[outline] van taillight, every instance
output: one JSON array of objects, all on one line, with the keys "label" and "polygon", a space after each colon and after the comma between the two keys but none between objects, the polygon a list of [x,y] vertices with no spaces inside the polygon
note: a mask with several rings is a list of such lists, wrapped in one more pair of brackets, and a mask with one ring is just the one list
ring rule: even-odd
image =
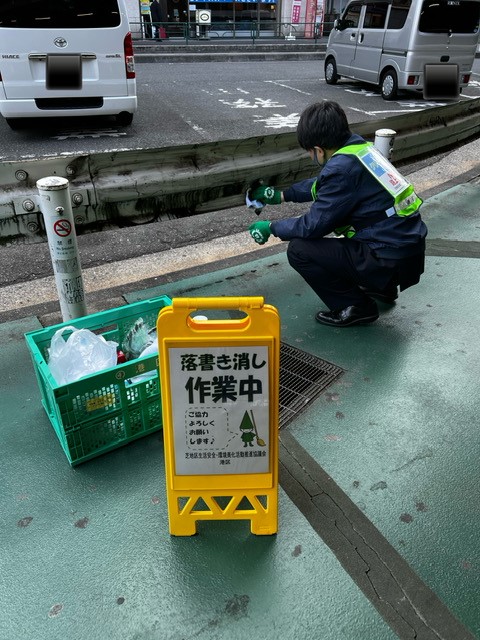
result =
[{"label": "van taillight", "polygon": [[133,46],[131,33],[130,32],[125,36],[124,43],[124,55],[125,59],[126,75],[127,79],[131,79],[135,78],[135,70],[133,50]]},{"label": "van taillight", "polygon": [[470,74],[464,74],[462,77],[462,84],[468,84],[470,79]]}]

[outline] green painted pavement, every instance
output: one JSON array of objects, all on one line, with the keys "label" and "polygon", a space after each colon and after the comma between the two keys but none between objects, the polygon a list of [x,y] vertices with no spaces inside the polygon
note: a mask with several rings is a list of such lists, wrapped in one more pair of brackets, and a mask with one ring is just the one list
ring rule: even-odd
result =
[{"label": "green painted pavement", "polygon": [[173,538],[168,535],[162,437],[160,432],[72,469],[41,406],[40,397],[23,333],[41,328],[36,318],[19,322],[0,325],[4,374],[1,380],[2,405],[0,463],[2,481],[0,535],[2,553],[0,564],[0,637],[4,640],[93,640],[149,640],[214,639],[245,640],[252,638],[303,638],[391,640],[396,637],[286,495],[280,490],[280,534],[272,537],[252,537],[248,522],[199,522],[199,535],[192,538]]},{"label": "green painted pavement", "polygon": [[480,183],[478,179],[470,183],[457,185],[428,199],[421,208],[422,216],[427,224],[429,230],[428,239],[438,239],[452,241],[480,241],[479,197]]},{"label": "green painted pavement", "polygon": [[[266,295],[266,301],[280,309],[283,341],[345,368],[347,373],[289,427],[293,435],[362,510],[435,592],[474,633],[480,632],[479,535],[480,516],[477,470],[480,450],[478,384],[480,273],[477,260],[429,257],[421,284],[402,293],[396,306],[383,308],[382,317],[374,325],[335,330],[315,323],[314,316],[321,304],[290,267],[282,254],[166,286],[160,292],[172,296]],[[141,296],[161,293],[152,289]]]}]

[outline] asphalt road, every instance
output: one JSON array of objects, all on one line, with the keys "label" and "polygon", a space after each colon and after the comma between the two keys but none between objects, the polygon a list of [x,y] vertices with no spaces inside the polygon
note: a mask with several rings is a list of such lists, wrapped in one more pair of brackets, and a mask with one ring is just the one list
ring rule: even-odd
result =
[{"label": "asphalt road", "polygon": [[[374,87],[343,79],[335,86],[327,85],[323,77],[323,61],[316,60],[311,62],[298,61],[260,62],[153,63],[137,65],[137,84],[139,108],[131,127],[118,127],[113,118],[62,118],[33,120],[21,131],[11,131],[0,117],[1,160],[93,151],[99,152],[121,149],[152,148],[225,139],[233,139],[295,130],[300,112],[309,104],[322,99],[336,100],[345,108],[350,122],[359,122],[446,104],[441,102],[428,102],[412,93],[406,93],[397,101],[385,102]],[[476,60],[474,66],[475,73],[470,85],[458,99],[465,100],[480,96],[480,60]]]}]

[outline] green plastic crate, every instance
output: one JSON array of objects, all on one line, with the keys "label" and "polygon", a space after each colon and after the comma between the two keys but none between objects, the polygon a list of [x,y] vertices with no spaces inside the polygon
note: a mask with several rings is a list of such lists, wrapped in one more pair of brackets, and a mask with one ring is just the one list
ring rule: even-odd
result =
[{"label": "green plastic crate", "polygon": [[[170,297],[162,296],[87,316],[25,334],[42,396],[42,403],[71,465],[73,466],[107,452],[160,429],[162,425],[161,402],[157,355],[142,357],[64,385],[58,385],[51,374],[47,364],[48,352],[52,337],[59,328],[70,325],[80,329],[88,329],[118,343],[120,349],[126,334],[140,317],[151,327],[155,327],[160,309],[171,304]],[[128,380],[152,371],[152,377],[131,384]]]}]

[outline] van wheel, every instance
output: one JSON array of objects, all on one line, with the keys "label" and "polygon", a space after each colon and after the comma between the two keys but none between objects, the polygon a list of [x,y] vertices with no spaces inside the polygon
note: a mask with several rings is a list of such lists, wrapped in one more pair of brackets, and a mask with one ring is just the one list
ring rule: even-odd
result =
[{"label": "van wheel", "polygon": [[332,85],[336,84],[340,77],[337,73],[336,63],[334,57],[329,57],[325,64],[325,77],[326,83]]},{"label": "van wheel", "polygon": [[9,127],[13,130],[17,130],[21,128],[22,120],[21,118],[5,118],[6,122]]},{"label": "van wheel", "polygon": [[133,113],[126,112],[122,112],[118,114],[117,113],[116,120],[118,125],[123,126],[127,126],[131,124],[133,120]]},{"label": "van wheel", "polygon": [[385,72],[382,77],[380,86],[382,98],[385,100],[393,100],[397,98],[398,92],[398,84],[396,72],[392,69]]}]

